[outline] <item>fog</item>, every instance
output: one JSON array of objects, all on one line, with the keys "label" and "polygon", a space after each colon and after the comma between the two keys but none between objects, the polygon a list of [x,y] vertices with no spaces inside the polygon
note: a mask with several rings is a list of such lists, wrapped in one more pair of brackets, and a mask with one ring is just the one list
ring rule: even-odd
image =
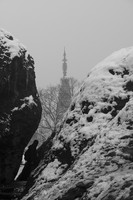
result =
[{"label": "fog", "polygon": [[85,78],[92,67],[114,51],[118,50],[121,48],[131,46],[133,45],[133,28],[132,24],[133,20],[133,5],[132,0],[58,0],[11,0],[13,1],[5,0],[0,0],[0,27],[5,29],[10,32],[25,45],[35,61],[35,66],[37,86],[40,87],[45,87],[50,84],[58,84],[62,75],[62,63],[64,47],[65,47],[68,61],[68,76],[72,76],[80,81]]}]

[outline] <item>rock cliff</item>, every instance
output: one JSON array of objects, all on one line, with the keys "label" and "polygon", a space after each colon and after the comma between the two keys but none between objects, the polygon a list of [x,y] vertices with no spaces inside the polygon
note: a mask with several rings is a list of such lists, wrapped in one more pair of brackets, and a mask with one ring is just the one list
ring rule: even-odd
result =
[{"label": "rock cliff", "polygon": [[9,33],[3,30],[0,30],[0,183],[6,183],[12,181],[16,175],[19,167],[24,149],[27,144],[37,128],[40,120],[41,114],[41,106],[38,95],[35,82],[34,62],[33,59],[23,45]]},{"label": "rock cliff", "polygon": [[23,200],[77,200],[133,200],[133,48],[127,48],[114,53],[96,66],[91,70],[80,89],[77,93],[68,111],[65,115],[59,127],[58,133],[48,142],[44,148],[44,157],[37,168],[32,175],[32,187],[30,187],[29,191],[23,198]]}]

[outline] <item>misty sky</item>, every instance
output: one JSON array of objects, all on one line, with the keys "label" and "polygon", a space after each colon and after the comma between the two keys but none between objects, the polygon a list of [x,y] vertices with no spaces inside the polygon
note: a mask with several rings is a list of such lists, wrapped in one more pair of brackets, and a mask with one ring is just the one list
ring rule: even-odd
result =
[{"label": "misty sky", "polygon": [[5,29],[10,32],[25,45],[35,61],[36,81],[38,87],[45,87],[50,84],[58,84],[62,75],[62,63],[64,47],[65,45],[68,61],[68,75],[80,80],[84,79],[87,75],[90,69],[103,59],[114,51],[118,50],[121,48],[131,46],[133,45],[133,0],[0,0],[0,27]]}]

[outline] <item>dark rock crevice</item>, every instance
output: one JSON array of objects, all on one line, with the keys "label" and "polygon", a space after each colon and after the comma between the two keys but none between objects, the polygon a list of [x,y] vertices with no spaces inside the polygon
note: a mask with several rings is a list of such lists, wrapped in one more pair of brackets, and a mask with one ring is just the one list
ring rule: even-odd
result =
[{"label": "dark rock crevice", "polygon": [[82,199],[80,198],[87,192],[87,188],[88,189],[93,185],[94,181],[90,181],[86,182],[80,182],[75,185],[69,189],[60,197],[58,197],[58,200],[75,200],[76,198],[80,199],[78,198]]},{"label": "dark rock crevice", "polygon": [[127,81],[124,87],[125,90],[128,91],[133,91],[133,81],[129,80],[131,81]]},{"label": "dark rock crevice", "polygon": [[113,101],[116,105],[114,105],[112,110],[111,113],[112,117],[115,117],[118,113],[118,112],[124,108],[126,104],[129,100],[129,96],[126,96],[128,97],[123,99],[120,97],[115,97],[114,96]]},{"label": "dark rock crevice", "polygon": [[109,113],[112,109],[112,106],[108,105],[110,106],[104,107],[101,109],[101,112],[105,114]]},{"label": "dark rock crevice", "polygon": [[89,116],[86,118],[87,122],[92,122],[93,121],[93,117],[91,116]]},{"label": "dark rock crevice", "polygon": [[120,75],[123,79],[124,75],[129,75],[129,70],[125,67],[121,66],[121,67],[123,70],[122,71],[118,71],[118,68],[117,70],[113,69],[109,69],[109,71],[112,75],[116,75],[119,76]]},{"label": "dark rock crevice", "polygon": [[78,121],[74,115],[72,118],[67,118],[66,123],[67,124],[69,124],[71,126],[76,123],[78,122]]},{"label": "dark rock crevice", "polygon": [[87,101],[89,100],[85,100],[81,102],[81,109],[83,114],[88,114],[90,110],[89,106],[91,105],[94,106],[94,103],[92,102]]}]

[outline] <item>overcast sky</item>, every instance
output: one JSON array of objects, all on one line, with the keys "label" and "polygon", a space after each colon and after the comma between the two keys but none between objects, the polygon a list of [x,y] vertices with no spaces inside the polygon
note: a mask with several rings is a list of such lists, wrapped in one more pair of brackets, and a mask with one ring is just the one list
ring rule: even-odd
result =
[{"label": "overcast sky", "polygon": [[87,75],[90,69],[103,59],[114,51],[118,50],[121,48],[131,46],[133,45],[133,0],[0,0],[0,27],[5,29],[10,32],[25,45],[35,61],[36,81],[38,87],[45,87],[50,84],[58,84],[62,75],[62,63],[64,47],[65,45],[68,61],[68,75],[80,80],[84,79]]}]

